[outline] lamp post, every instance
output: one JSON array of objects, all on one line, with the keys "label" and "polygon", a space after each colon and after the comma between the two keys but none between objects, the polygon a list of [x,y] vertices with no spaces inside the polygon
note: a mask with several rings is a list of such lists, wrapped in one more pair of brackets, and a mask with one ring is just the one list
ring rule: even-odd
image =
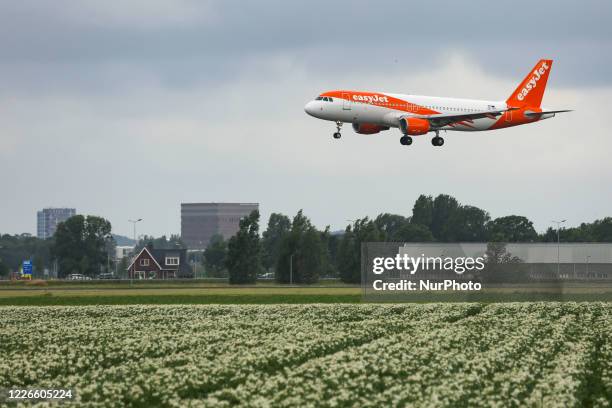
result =
[{"label": "lamp post", "polygon": [[586,278],[589,278],[589,261],[591,257],[589,254],[586,258]]},{"label": "lamp post", "polygon": [[293,258],[294,254],[292,253],[290,256],[290,285],[293,285]]},{"label": "lamp post", "polygon": [[133,235],[135,244],[135,248],[137,243],[136,240],[136,224],[144,219],[140,218],[136,220],[129,220],[127,221],[133,224]]},{"label": "lamp post", "polygon": [[[136,224],[144,219],[140,218],[139,218],[135,220],[129,220],[127,221],[133,224],[134,248],[133,254],[134,258],[133,270],[135,270],[136,265],[135,264],[135,260],[136,254],[135,252],[137,244],[136,237]],[[133,272],[130,276],[130,285],[132,285],[133,277]],[[129,270],[128,273],[129,275]]]},{"label": "lamp post", "polygon": [[566,222],[565,218],[564,220],[552,220],[552,222],[557,224],[557,274],[557,278],[559,278],[560,268],[560,226],[561,224]]}]

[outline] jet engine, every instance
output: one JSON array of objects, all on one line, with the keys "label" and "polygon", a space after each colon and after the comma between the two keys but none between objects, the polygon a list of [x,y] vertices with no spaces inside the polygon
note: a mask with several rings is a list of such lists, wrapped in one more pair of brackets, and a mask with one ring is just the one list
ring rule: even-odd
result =
[{"label": "jet engine", "polygon": [[406,117],[399,120],[399,127],[403,134],[416,136],[417,135],[424,135],[430,131],[430,125],[428,120],[419,118]]}]

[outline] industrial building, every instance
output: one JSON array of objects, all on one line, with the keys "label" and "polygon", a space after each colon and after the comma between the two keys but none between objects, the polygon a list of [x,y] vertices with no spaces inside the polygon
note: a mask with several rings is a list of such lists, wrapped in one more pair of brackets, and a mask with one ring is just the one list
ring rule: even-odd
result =
[{"label": "industrial building", "polygon": [[259,203],[181,203],[181,238],[188,248],[201,250],[206,248],[213,236],[219,234],[225,239],[232,237],[239,229],[239,223],[242,218],[249,215],[253,211],[259,209]]},{"label": "industrial building", "polygon": [[[507,254],[515,258],[521,265],[530,281],[549,280],[563,281],[572,280],[612,280],[612,244],[608,243],[508,243],[501,244]],[[480,257],[486,258],[489,244],[485,243],[405,243],[399,249],[399,255],[430,257],[449,257],[454,258],[469,257],[474,259]],[[444,279],[450,277],[458,277],[453,273],[441,272],[437,278]],[[516,263],[515,266],[509,265],[509,269],[516,269]],[[465,277],[470,277],[469,272]]]}]

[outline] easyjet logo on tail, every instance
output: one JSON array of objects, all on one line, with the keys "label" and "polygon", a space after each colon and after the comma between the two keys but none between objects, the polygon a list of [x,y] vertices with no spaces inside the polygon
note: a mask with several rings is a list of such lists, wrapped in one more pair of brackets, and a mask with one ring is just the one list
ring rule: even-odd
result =
[{"label": "easyjet logo on tail", "polygon": [[509,106],[518,107],[528,106],[533,107],[539,107],[541,103],[546,87],[547,81],[552,68],[553,59],[540,59],[533,67],[506,101]]},{"label": "easyjet logo on tail", "polygon": [[546,62],[542,62],[541,66],[533,71],[533,75],[523,88],[517,95],[517,100],[522,101],[528,95],[531,90],[537,86],[537,83],[544,74],[549,68],[549,66]]}]

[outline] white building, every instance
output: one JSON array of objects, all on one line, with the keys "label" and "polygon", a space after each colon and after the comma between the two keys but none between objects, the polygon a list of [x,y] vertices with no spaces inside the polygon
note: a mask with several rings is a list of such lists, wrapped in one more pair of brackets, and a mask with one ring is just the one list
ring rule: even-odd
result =
[{"label": "white building", "polygon": [[124,258],[127,257],[131,256],[134,250],[134,246],[116,246],[115,249],[116,253],[115,254],[115,259],[119,260]]}]

